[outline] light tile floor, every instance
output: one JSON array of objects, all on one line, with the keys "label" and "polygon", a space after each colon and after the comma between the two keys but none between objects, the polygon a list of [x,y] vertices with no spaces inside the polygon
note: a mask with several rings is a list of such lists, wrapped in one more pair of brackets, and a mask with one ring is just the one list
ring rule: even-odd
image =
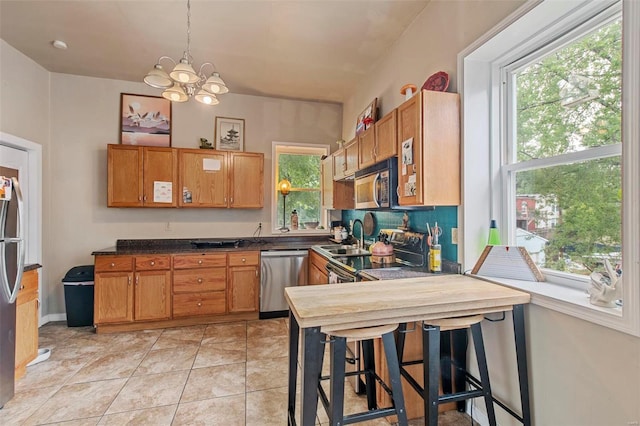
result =
[{"label": "light tile floor", "polygon": [[[52,348],[51,358],[27,368],[27,374],[16,383],[16,396],[0,410],[0,425],[38,425],[45,424],[68,425],[169,425],[286,426],[288,332],[286,319],[273,319],[110,334],[95,334],[91,327],[68,328],[65,323],[51,323],[40,328],[40,348]],[[366,399],[348,391],[345,395],[345,413],[351,413],[366,410]],[[440,415],[440,424],[448,426],[471,425],[470,417],[456,412],[448,412]],[[320,403],[317,419],[317,425],[327,424],[327,417]],[[385,419],[360,424],[372,426],[389,424]],[[410,422],[416,425],[424,423],[420,420]]]}]

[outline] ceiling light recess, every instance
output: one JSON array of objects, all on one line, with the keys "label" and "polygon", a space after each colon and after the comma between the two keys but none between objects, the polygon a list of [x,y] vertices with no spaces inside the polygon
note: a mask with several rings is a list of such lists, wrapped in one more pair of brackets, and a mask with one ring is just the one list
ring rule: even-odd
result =
[{"label": "ceiling light recess", "polygon": [[[153,88],[164,89],[161,96],[173,102],[186,102],[192,97],[202,103],[209,105],[215,105],[219,103],[217,96],[229,92],[228,88],[211,62],[203,63],[197,73],[193,67],[193,59],[190,53],[190,0],[187,0],[187,49],[178,63],[169,56],[161,56],[150,72],[144,78],[145,83]],[[168,75],[161,64],[164,59],[173,63],[173,69]],[[213,70],[209,76],[205,75],[204,70],[209,65]]]}]

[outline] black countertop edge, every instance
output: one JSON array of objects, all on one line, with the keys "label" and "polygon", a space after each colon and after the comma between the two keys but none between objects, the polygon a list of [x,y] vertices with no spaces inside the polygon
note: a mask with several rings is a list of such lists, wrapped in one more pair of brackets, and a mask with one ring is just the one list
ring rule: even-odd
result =
[{"label": "black countertop edge", "polygon": [[[91,255],[124,255],[149,254],[193,253],[256,250],[264,251],[269,250],[305,250],[314,245],[327,243],[329,235],[321,236],[298,236],[250,238],[204,238],[182,239],[159,239],[117,240],[116,246],[94,251]],[[210,241],[239,242],[235,247],[196,247],[196,243],[205,243]]]},{"label": "black countertop edge", "polygon": [[38,269],[42,267],[42,265],[36,263],[34,264],[28,264],[24,266],[24,272],[28,272],[29,271]]}]

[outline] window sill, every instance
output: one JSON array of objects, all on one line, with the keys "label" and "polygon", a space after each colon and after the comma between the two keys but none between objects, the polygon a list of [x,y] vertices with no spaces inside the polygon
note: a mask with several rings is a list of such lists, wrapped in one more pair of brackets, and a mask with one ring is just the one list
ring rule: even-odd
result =
[{"label": "window sill", "polygon": [[271,231],[271,235],[277,236],[280,235],[300,235],[311,236],[315,235],[322,236],[327,236],[331,233],[326,229],[303,229],[283,231],[279,229],[275,229]]},{"label": "window sill", "polygon": [[501,278],[472,275],[478,278],[527,292],[531,295],[531,304],[541,306],[561,313],[624,332],[628,332],[624,326],[621,307],[608,308],[594,305],[590,303],[588,294],[585,290],[570,287],[550,282],[535,282]]}]

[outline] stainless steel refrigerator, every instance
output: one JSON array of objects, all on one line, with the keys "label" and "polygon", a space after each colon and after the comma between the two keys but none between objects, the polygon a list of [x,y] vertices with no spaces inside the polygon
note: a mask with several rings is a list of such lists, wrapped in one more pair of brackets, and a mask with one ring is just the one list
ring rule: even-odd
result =
[{"label": "stainless steel refrigerator", "polygon": [[25,226],[22,196],[17,178],[0,176],[0,408],[14,396],[16,310],[16,300],[24,267],[25,253]]}]

